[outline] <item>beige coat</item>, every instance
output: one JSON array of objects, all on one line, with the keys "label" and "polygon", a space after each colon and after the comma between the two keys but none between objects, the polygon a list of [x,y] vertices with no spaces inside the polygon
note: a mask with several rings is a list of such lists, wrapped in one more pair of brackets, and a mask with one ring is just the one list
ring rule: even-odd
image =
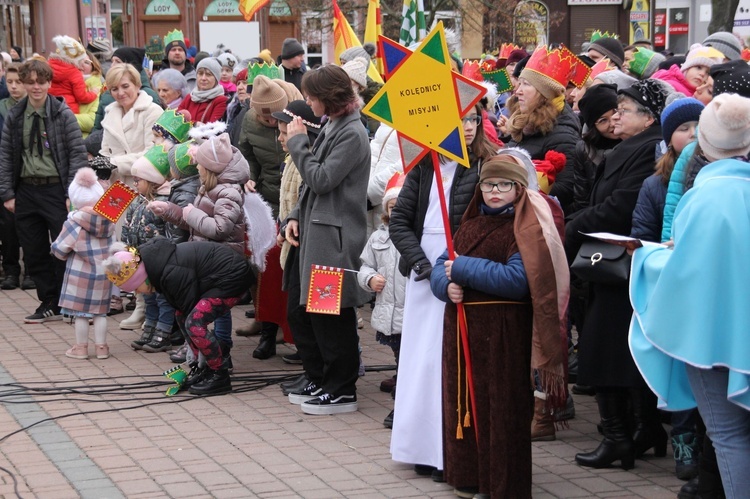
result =
[{"label": "beige coat", "polygon": [[131,174],[132,165],[136,159],[142,156],[148,149],[154,145],[153,125],[163,112],[160,106],[153,102],[152,98],[141,89],[132,109],[123,115],[123,109],[116,101],[105,108],[105,116],[102,121],[103,133],[102,144],[100,154],[109,158],[111,163],[117,167],[116,177],[126,182],[132,181]]}]

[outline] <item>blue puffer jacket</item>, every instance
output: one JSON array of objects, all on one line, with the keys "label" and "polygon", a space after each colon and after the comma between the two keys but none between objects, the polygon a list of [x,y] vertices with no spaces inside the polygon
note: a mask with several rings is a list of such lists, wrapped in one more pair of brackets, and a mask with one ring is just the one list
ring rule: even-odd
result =
[{"label": "blue puffer jacket", "polygon": [[667,194],[667,187],[664,183],[660,175],[652,175],[645,180],[641,188],[633,214],[631,233],[631,237],[653,242],[661,242],[662,232],[662,223],[664,215],[665,202]]},{"label": "blue puffer jacket", "polygon": [[693,155],[697,142],[692,142],[685,147],[676,162],[669,181],[664,208],[663,220],[661,238],[661,242],[665,242],[670,240],[672,236],[672,222],[676,207],[684,192],[685,173],[688,161]]},{"label": "blue puffer jacket", "polygon": [[463,256],[457,257],[452,266],[451,279],[447,278],[444,263],[448,258],[446,250],[437,260],[430,279],[432,292],[440,300],[446,302],[450,301],[447,294],[447,289],[450,282],[479,291],[493,295],[514,300],[521,300],[529,295],[528,281],[520,254],[516,253],[511,256],[507,264],[497,262],[482,258]]}]

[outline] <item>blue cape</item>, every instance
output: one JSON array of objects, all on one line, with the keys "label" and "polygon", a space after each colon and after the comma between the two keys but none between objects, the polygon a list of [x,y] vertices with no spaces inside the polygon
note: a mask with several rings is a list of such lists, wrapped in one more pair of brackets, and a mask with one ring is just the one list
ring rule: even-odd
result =
[{"label": "blue cape", "polygon": [[750,411],[750,294],[747,287],[750,282],[750,264],[746,257],[750,248],[750,164],[736,160],[721,160],[705,166],[698,175],[693,188],[685,194],[676,208],[674,222],[674,250],[658,247],[639,248],[633,256],[630,286],[630,295],[634,311],[629,338],[630,349],[637,365],[648,385],[658,395],[660,408],[676,411],[695,407],[696,403],[686,376],[685,363],[704,369],[721,366],[729,369],[728,399]]}]

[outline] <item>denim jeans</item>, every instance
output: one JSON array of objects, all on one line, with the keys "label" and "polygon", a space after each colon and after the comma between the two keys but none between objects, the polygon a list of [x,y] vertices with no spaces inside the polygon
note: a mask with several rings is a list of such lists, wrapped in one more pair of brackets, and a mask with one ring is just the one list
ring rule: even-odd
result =
[{"label": "denim jeans", "polygon": [[686,369],[689,381],[709,436],[713,442],[725,492],[727,499],[746,497],[750,488],[750,428],[750,412],[727,400],[728,371],[717,369],[700,369],[687,364]]},{"label": "denim jeans", "polygon": [[150,294],[144,294],[144,299],[146,307],[144,326],[150,326],[165,332],[170,333],[173,327],[175,310],[167,301],[161,293],[154,293]]},{"label": "denim jeans", "polygon": [[233,345],[232,336],[232,318],[231,311],[230,311],[217,317],[214,322],[214,334],[216,338],[231,346]]}]

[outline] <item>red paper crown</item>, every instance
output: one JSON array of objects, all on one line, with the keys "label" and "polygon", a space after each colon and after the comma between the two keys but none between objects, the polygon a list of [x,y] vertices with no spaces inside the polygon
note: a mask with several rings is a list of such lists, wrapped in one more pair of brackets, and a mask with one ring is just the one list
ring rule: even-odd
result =
[{"label": "red paper crown", "polygon": [[741,56],[742,60],[746,61],[750,61],[750,49],[746,48],[744,48],[741,53]]},{"label": "red paper crown", "polygon": [[[540,46],[534,51],[525,67],[525,70],[531,70],[552,79],[564,88],[574,78],[579,82],[582,75],[585,74],[582,84],[588,76],[589,69],[586,65],[568,49],[563,47],[556,49],[550,51],[547,46]],[[586,66],[586,70],[580,67],[580,65]]]},{"label": "red paper crown", "polygon": [[592,80],[596,79],[599,75],[605,72],[617,69],[615,65],[606,57],[598,61],[591,69],[591,73],[589,76]]},{"label": "red paper crown", "polygon": [[462,75],[476,82],[482,82],[483,78],[481,74],[480,65],[477,61],[465,60],[463,64]]},{"label": "red paper crown", "polygon": [[403,172],[396,172],[390,179],[386,185],[385,192],[387,192],[393,188],[401,188],[404,184],[406,176]]},{"label": "red paper crown", "polygon": [[509,43],[503,43],[499,50],[498,59],[507,59],[512,51],[521,49],[522,47]]}]

